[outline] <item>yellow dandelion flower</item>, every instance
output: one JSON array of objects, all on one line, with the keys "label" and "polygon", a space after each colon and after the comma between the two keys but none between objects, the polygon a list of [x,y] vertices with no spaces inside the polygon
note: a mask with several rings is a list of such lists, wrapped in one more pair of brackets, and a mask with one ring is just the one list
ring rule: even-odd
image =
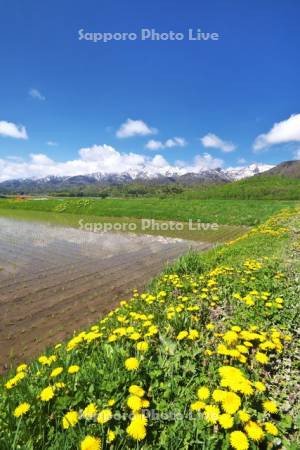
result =
[{"label": "yellow dandelion flower", "polygon": [[219,418],[220,412],[219,408],[217,406],[211,405],[207,405],[205,408],[204,416],[207,421],[208,422],[212,424],[216,424]]},{"label": "yellow dandelion flower", "polygon": [[209,398],[210,396],[210,392],[208,388],[206,387],[203,387],[199,388],[197,392],[197,397],[198,395],[199,400],[205,400]]},{"label": "yellow dandelion flower", "polygon": [[131,394],[135,395],[139,397],[143,397],[145,393],[144,389],[141,387],[137,385],[132,385],[129,388],[130,395]]},{"label": "yellow dandelion flower", "polygon": [[269,360],[269,358],[266,354],[261,352],[257,352],[255,356],[255,358],[259,363],[263,364],[267,364]]},{"label": "yellow dandelion flower", "polygon": [[239,359],[240,362],[244,364],[247,362],[247,358],[243,355],[241,355]]},{"label": "yellow dandelion flower", "polygon": [[259,381],[258,381],[254,383],[254,385],[257,390],[258,391],[260,392],[264,392],[266,390],[266,386],[264,385],[265,384]]},{"label": "yellow dandelion flower", "polygon": [[250,438],[255,441],[259,441],[263,439],[264,435],[264,433],[262,429],[256,422],[250,421],[246,424],[245,429],[245,430]]},{"label": "yellow dandelion flower", "polygon": [[136,412],[140,410],[142,407],[142,401],[140,397],[136,395],[130,395],[127,401],[127,405],[131,410]]},{"label": "yellow dandelion flower", "polygon": [[20,405],[15,408],[14,412],[14,416],[18,418],[24,415],[28,412],[31,407],[29,403],[25,402],[26,403],[21,403]]},{"label": "yellow dandelion flower", "polygon": [[146,427],[147,421],[146,417],[141,414],[136,414],[132,419],[129,425],[126,430],[129,435],[134,439],[138,441],[143,440],[146,436]]},{"label": "yellow dandelion flower", "polygon": [[48,357],[44,355],[42,355],[38,358],[38,362],[39,362],[43,365],[47,365],[48,363]]},{"label": "yellow dandelion flower", "polygon": [[190,340],[194,340],[199,338],[199,334],[198,330],[192,329],[189,332],[188,339]]},{"label": "yellow dandelion flower", "polygon": [[134,371],[138,369],[139,367],[139,362],[137,358],[132,357],[125,360],[125,366],[128,371]]},{"label": "yellow dandelion flower", "polygon": [[98,414],[97,421],[98,423],[103,424],[107,423],[112,417],[112,413],[110,409],[104,409]]},{"label": "yellow dandelion flower", "polygon": [[5,385],[5,388],[9,390],[15,387],[21,380],[27,376],[26,372],[18,372],[16,376],[8,380]]},{"label": "yellow dandelion flower", "polygon": [[101,440],[92,436],[88,435],[81,441],[81,450],[101,450]]},{"label": "yellow dandelion flower", "polygon": [[212,356],[213,354],[213,352],[211,350],[207,349],[206,351],[205,349],[205,354],[209,356]]},{"label": "yellow dandelion flower", "polygon": [[212,398],[217,402],[221,402],[224,398],[226,396],[227,392],[219,389],[215,389],[217,390],[214,390],[212,394]]},{"label": "yellow dandelion flower", "polygon": [[137,350],[141,352],[146,352],[149,348],[149,344],[145,341],[141,341],[136,344],[136,346]]},{"label": "yellow dandelion flower", "polygon": [[253,347],[253,344],[252,343],[248,341],[244,341],[243,344],[247,347]]},{"label": "yellow dandelion flower", "polygon": [[129,337],[129,339],[136,341],[140,339],[141,335],[139,334],[141,333],[136,332],[132,333]]},{"label": "yellow dandelion flower", "polygon": [[237,345],[237,347],[236,347],[239,352],[243,354],[245,354],[249,352],[248,348],[244,345]]},{"label": "yellow dandelion flower", "polygon": [[181,340],[185,339],[188,335],[189,333],[186,331],[181,331],[177,336],[177,338],[176,339],[180,341]]},{"label": "yellow dandelion flower", "polygon": [[236,393],[232,392],[227,392],[221,402],[222,406],[222,407],[226,413],[230,414],[234,414],[239,408],[241,404],[241,400],[239,396]]},{"label": "yellow dandelion flower", "polygon": [[77,373],[80,369],[81,368],[77,365],[73,365],[68,368],[68,372],[69,374],[73,374]]},{"label": "yellow dandelion flower", "polygon": [[247,450],[249,447],[249,443],[247,437],[244,432],[238,431],[232,431],[234,432],[230,433],[230,442],[232,447],[236,450]]},{"label": "yellow dandelion flower", "polygon": [[54,388],[52,386],[48,386],[48,387],[43,389],[40,394],[40,397],[42,401],[46,401],[46,402],[51,400],[54,396]]},{"label": "yellow dandelion flower", "polygon": [[278,412],[278,408],[275,402],[271,400],[268,400],[263,402],[263,408],[268,412],[273,414]]},{"label": "yellow dandelion flower", "polygon": [[53,369],[50,375],[50,377],[56,377],[60,375],[63,371],[63,368],[62,367],[58,367],[54,369]]},{"label": "yellow dandelion flower", "polygon": [[239,413],[238,414],[240,421],[241,419],[241,422],[245,423],[249,421],[250,419],[250,415],[246,412],[242,410],[241,410],[237,412]]},{"label": "yellow dandelion flower", "polygon": [[245,381],[240,383],[238,388],[237,390],[241,393],[245,395],[252,395],[254,391],[252,387],[250,382],[247,382],[249,381],[245,379]]},{"label": "yellow dandelion flower", "polygon": [[276,426],[272,423],[270,422],[266,422],[264,425],[266,432],[274,436],[277,436],[278,434],[278,430]]},{"label": "yellow dandelion flower", "polygon": [[21,372],[25,372],[26,371],[28,367],[27,364],[22,364],[18,366],[16,370],[17,373]]},{"label": "yellow dandelion flower", "polygon": [[218,421],[222,428],[227,429],[233,428],[232,427],[234,422],[233,417],[229,414],[224,413],[226,414],[220,414]]},{"label": "yellow dandelion flower", "polygon": [[79,418],[79,414],[75,411],[69,411],[69,412],[65,414],[62,420],[62,425],[64,429],[69,429],[67,428],[74,427],[78,422]]},{"label": "yellow dandelion flower", "polygon": [[194,411],[198,411],[203,409],[207,406],[206,405],[203,401],[196,401],[191,404],[191,410]]},{"label": "yellow dandelion flower", "polygon": [[107,442],[110,443],[114,441],[116,436],[115,432],[111,430],[109,430],[107,434]]},{"label": "yellow dandelion flower", "polygon": [[91,403],[85,407],[82,414],[85,419],[89,419],[90,420],[94,418],[97,412],[97,408],[95,404],[93,403]]},{"label": "yellow dandelion flower", "polygon": [[234,331],[229,331],[224,334],[223,339],[228,345],[231,345],[236,343],[238,339],[238,334]]}]

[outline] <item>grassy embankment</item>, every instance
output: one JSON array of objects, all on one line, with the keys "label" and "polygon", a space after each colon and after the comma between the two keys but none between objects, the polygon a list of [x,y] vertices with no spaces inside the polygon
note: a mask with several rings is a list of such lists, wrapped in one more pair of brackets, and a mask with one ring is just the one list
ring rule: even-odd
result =
[{"label": "grassy embankment", "polygon": [[237,241],[199,255],[189,254],[154,281],[147,292],[134,294],[130,300],[121,302],[120,307],[90,329],[75,336],[66,343],[60,343],[27,366],[22,364],[0,384],[0,448],[4,450],[21,448],[25,450],[42,449],[87,450],[112,449],[223,449],[234,448],[238,450],[274,448],[299,449],[299,395],[298,382],[299,348],[297,340],[297,319],[299,312],[300,211],[290,210],[278,214]]}]

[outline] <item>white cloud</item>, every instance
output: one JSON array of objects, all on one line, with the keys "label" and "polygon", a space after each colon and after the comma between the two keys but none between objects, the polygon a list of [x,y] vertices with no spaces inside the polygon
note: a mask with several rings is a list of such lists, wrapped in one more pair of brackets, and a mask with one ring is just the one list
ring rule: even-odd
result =
[{"label": "white cloud", "polygon": [[300,114],[291,115],[288,119],[282,121],[274,124],[270,131],[264,134],[260,134],[255,140],[253,147],[254,151],[258,152],[272,145],[285,143],[292,142],[300,142]]},{"label": "white cloud", "polygon": [[294,157],[296,160],[300,160],[300,148],[298,149],[294,152]]},{"label": "white cloud", "polygon": [[234,151],[237,147],[231,142],[225,141],[220,138],[216,135],[212,133],[208,133],[208,134],[202,137],[201,140],[203,146],[207,148],[214,148],[219,149],[226,153]]},{"label": "white cloud", "polygon": [[52,140],[48,141],[45,143],[49,146],[58,146],[58,143],[55,141],[50,141]]},{"label": "white cloud", "polygon": [[38,165],[45,166],[53,164],[53,160],[52,160],[44,154],[30,154],[31,160],[34,165]]},{"label": "white cloud", "polygon": [[114,173],[118,174],[126,172],[133,174],[143,171],[148,173],[149,175],[170,173],[174,172],[183,174],[189,172],[200,172],[201,170],[214,169],[222,166],[224,161],[214,158],[210,154],[197,155],[191,163],[179,161],[174,164],[170,163],[161,155],[157,154],[152,157],[135,153],[122,153],[107,144],[79,149],[79,158],[63,162],[54,161],[44,154],[30,154],[29,159],[25,161],[20,159],[0,159],[0,181],[11,179],[32,177],[41,178],[49,175],[64,176],[72,176],[99,172],[104,173]]},{"label": "white cloud", "polygon": [[150,128],[144,121],[140,120],[133,120],[128,118],[127,121],[122,124],[115,135],[119,138],[126,138],[136,136],[144,136],[157,133],[157,129],[153,128]]},{"label": "white cloud", "polygon": [[220,168],[224,165],[224,161],[221,159],[212,157],[210,154],[206,153],[202,154],[204,155],[196,155],[193,160],[192,164],[187,164],[186,162],[182,161],[175,161],[178,166],[183,168],[185,173],[193,172],[194,173],[200,172],[202,170],[216,169]]},{"label": "white cloud", "polygon": [[165,143],[165,147],[167,148],[171,148],[177,146],[184,147],[187,143],[184,138],[180,137],[169,138]]},{"label": "white cloud", "polygon": [[170,148],[177,147],[175,146],[182,147],[183,147],[187,145],[187,143],[185,139],[181,137],[172,137],[174,138],[167,139],[164,143],[160,141],[151,139],[152,140],[149,140],[145,146],[145,148],[146,148],[153,151],[161,149]]},{"label": "white cloud", "polygon": [[34,88],[31,88],[28,93],[29,93],[30,96],[35,99],[43,101],[46,100],[46,97],[43,95],[41,93],[38,89]]},{"label": "white cloud", "polygon": [[244,164],[247,163],[247,160],[244,158],[240,158],[236,161],[240,164]]},{"label": "white cloud", "polygon": [[0,136],[7,137],[9,137],[19,139],[28,139],[28,136],[25,127],[21,125],[17,125],[11,122],[4,121],[0,121]]},{"label": "white cloud", "polygon": [[150,149],[148,150],[154,151],[159,150],[164,148],[164,144],[160,141],[151,139],[152,140],[149,140],[145,146],[145,148]]}]

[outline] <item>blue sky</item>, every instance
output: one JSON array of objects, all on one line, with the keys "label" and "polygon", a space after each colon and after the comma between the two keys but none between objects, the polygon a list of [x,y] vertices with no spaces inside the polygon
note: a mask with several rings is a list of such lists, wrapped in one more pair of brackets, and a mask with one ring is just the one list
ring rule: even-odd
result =
[{"label": "blue sky", "polygon": [[[65,1],[2,0],[0,23],[1,80],[0,87],[0,178],[48,174],[50,167],[69,172],[95,168],[116,169],[116,165],[152,164],[156,154],[162,156],[153,162],[159,166],[166,164],[200,168],[201,164],[214,167],[222,163],[224,167],[242,165],[254,162],[275,163],[300,156],[300,61],[299,57],[300,39],[299,25],[300,5],[299,0],[254,0],[250,1],[226,0],[198,0],[176,3],[168,0],[134,1],[129,2],[92,0],[83,2]],[[133,32],[139,37],[134,41],[93,42],[78,39],[80,29],[90,32]],[[182,41],[141,41],[140,33],[141,28],[153,28],[160,32],[176,31],[186,35]],[[191,41],[187,38],[188,28],[219,33],[219,40]],[[120,137],[119,129],[129,124],[126,137]]]}]

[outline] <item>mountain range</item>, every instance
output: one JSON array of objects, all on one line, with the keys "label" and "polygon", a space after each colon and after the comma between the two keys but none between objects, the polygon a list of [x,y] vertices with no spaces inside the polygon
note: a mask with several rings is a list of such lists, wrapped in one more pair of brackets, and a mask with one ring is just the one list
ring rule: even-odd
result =
[{"label": "mountain range", "polygon": [[179,183],[184,185],[201,184],[220,184],[227,183],[260,174],[273,169],[274,165],[262,164],[252,164],[246,167],[242,167],[223,169],[204,169],[195,173],[184,173],[181,168],[174,172],[155,173],[144,171],[129,171],[122,173],[104,173],[100,172],[73,176],[49,176],[42,178],[32,178],[8,180],[0,183],[0,192],[5,193],[19,193],[42,192],[48,192],[79,187],[84,187],[89,185],[103,187],[108,186],[137,183],[144,184],[166,184]]}]

